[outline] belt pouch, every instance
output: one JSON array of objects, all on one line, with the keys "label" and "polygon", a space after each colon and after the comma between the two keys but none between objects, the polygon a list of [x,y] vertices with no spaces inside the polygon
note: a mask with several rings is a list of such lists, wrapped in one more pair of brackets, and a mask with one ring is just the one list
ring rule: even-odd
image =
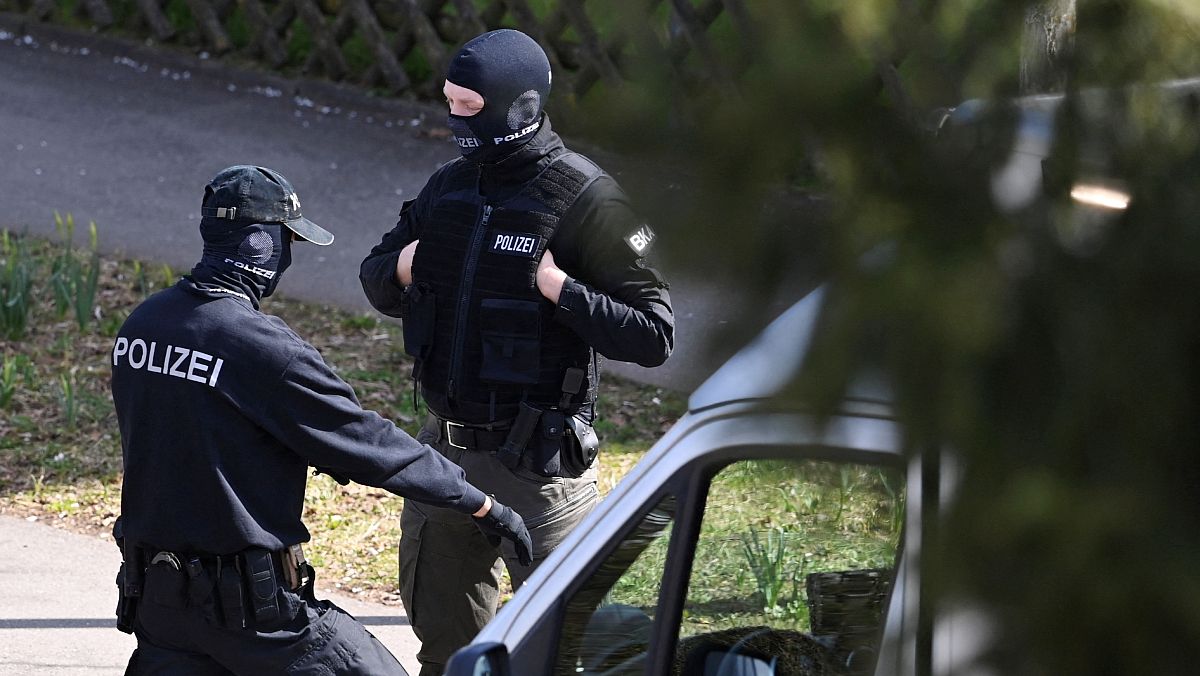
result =
[{"label": "belt pouch", "polygon": [[138,599],[134,597],[126,596],[124,590],[126,568],[128,564],[123,562],[119,570],[116,580],[118,588],[118,602],[116,612],[117,622],[116,626],[121,631],[127,634],[132,634]]},{"label": "belt pouch", "polygon": [[191,606],[200,610],[203,617],[210,622],[214,622],[216,617],[215,611],[216,599],[213,593],[213,584],[212,579],[198,556],[193,555],[188,558],[184,565],[188,578],[188,599]]},{"label": "belt pouch", "polygon": [[547,477],[563,477],[562,470],[561,453],[564,441],[565,417],[561,411],[553,410],[543,411],[541,418],[541,423],[542,434],[530,444],[525,456],[532,471]]},{"label": "belt pouch", "polygon": [[231,629],[242,629],[246,627],[241,576],[236,557],[233,557],[234,566],[226,566],[218,559],[218,586],[224,626]]},{"label": "belt pouch", "polygon": [[250,591],[256,626],[261,627],[278,621],[280,613],[276,591],[278,587],[271,552],[261,548],[251,548],[242,553],[244,567]]},{"label": "belt pouch", "polygon": [[188,593],[185,585],[186,581],[184,572],[167,562],[158,562],[150,565],[145,574],[144,595],[147,601],[169,608],[182,609],[187,607]]},{"label": "belt pouch", "polygon": [[598,438],[592,426],[575,415],[565,418],[569,431],[563,440],[561,458],[561,467],[564,476],[571,478],[577,478],[583,475],[593,464],[598,454]]}]

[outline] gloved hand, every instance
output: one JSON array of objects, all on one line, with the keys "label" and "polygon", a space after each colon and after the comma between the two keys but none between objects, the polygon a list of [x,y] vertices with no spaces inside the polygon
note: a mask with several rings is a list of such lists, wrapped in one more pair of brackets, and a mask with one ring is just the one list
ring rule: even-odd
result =
[{"label": "gloved hand", "polygon": [[513,542],[519,562],[524,566],[529,566],[532,562],[532,544],[530,536],[521,516],[510,508],[492,498],[492,507],[484,516],[475,518],[475,524],[485,535],[493,546],[499,547],[502,538],[507,539]]}]

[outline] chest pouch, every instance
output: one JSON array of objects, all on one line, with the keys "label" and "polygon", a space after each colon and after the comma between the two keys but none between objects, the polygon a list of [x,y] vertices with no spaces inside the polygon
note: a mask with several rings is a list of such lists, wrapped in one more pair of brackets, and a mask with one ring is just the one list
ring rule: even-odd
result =
[{"label": "chest pouch", "polygon": [[402,299],[402,324],[405,352],[420,361],[428,358],[433,344],[435,320],[436,298],[429,286],[424,283],[414,283],[405,289]]},{"label": "chest pouch", "polygon": [[538,302],[525,300],[491,298],[482,300],[480,310],[481,361],[479,377],[485,383],[536,385],[539,379],[540,357],[540,313]]}]

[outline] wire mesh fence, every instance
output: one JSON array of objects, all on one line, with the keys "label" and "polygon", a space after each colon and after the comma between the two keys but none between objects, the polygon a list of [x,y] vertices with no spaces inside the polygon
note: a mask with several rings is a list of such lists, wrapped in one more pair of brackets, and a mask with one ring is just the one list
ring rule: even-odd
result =
[{"label": "wire mesh fence", "polygon": [[606,82],[615,85],[629,78],[639,62],[672,69],[678,77],[699,87],[726,85],[747,65],[754,34],[752,15],[741,0],[361,0],[0,0],[0,10],[21,13],[35,20],[123,34],[187,47],[216,56],[234,55],[285,72],[326,77],[396,94],[436,95],[445,66],[459,44],[484,31],[505,27],[521,29],[545,47],[554,70],[556,95],[576,101]]}]

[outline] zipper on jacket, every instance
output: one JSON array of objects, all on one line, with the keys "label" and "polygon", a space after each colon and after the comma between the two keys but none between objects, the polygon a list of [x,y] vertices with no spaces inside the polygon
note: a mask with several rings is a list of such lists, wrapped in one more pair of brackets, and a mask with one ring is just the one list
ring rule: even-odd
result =
[{"label": "zipper on jacket", "polygon": [[493,207],[485,202],[472,234],[463,268],[456,314],[447,397],[452,406],[455,402],[457,382],[462,364],[462,357],[466,336],[465,326],[469,311],[474,275],[480,254],[481,244]]}]

